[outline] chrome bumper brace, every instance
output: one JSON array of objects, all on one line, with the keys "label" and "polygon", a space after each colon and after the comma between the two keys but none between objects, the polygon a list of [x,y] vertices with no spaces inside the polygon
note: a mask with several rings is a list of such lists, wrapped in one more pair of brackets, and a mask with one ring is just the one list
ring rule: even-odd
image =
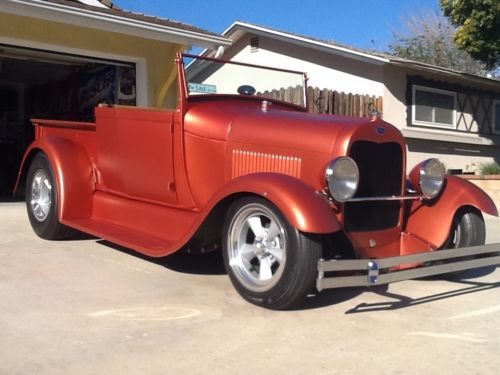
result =
[{"label": "chrome bumper brace", "polygon": [[[500,265],[500,244],[495,244],[487,245],[456,249],[444,250],[433,252],[378,259],[334,260],[319,260],[318,267],[317,290],[320,291],[324,289],[360,286],[369,286],[386,284],[399,281],[464,270],[496,265]],[[423,264],[409,269],[391,271],[390,268],[405,265],[416,264]]]}]

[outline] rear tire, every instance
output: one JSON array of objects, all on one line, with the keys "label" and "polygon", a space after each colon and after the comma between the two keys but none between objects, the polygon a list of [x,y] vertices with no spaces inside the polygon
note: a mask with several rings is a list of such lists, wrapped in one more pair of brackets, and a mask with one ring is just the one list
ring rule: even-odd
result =
[{"label": "rear tire", "polygon": [[67,239],[76,233],[76,231],[60,223],[58,219],[58,202],[57,185],[55,181],[53,170],[47,157],[43,152],[36,154],[32,161],[28,171],[26,186],[26,203],[28,216],[32,227],[35,233],[40,237],[47,240],[56,240]]},{"label": "rear tire", "polygon": [[223,254],[225,267],[232,283],[240,295],[249,302],[267,308],[281,310],[294,308],[304,300],[308,293],[313,292],[317,275],[317,264],[320,257],[322,248],[318,238],[314,236],[305,235],[292,226],[276,206],[261,197],[247,197],[234,202],[227,213],[223,233]]}]

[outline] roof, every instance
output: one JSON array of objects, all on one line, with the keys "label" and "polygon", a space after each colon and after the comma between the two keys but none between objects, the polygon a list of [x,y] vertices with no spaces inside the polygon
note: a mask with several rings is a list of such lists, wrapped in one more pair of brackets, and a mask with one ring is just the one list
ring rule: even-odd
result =
[{"label": "roof", "polygon": [[453,76],[467,80],[480,81],[484,83],[500,86],[500,81],[495,79],[488,78],[446,68],[399,57],[384,53],[372,51],[368,51],[354,47],[301,35],[240,21],[236,21],[221,34],[231,39],[234,43],[238,40],[246,33],[250,33],[254,35],[266,37],[322,51],[328,53],[376,65],[380,65],[389,64],[419,70],[443,74],[449,76]]},{"label": "roof", "polygon": [[217,34],[185,23],[123,10],[117,7],[110,0],[99,0],[100,5],[88,5],[96,2],[87,0],[0,0],[0,12],[8,13],[75,25],[131,35],[189,46],[194,45],[211,49],[230,44],[230,40]]}]

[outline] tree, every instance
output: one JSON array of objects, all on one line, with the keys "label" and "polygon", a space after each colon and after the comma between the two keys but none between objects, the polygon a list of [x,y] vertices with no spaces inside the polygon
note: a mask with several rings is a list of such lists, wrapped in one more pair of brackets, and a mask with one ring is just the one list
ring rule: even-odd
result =
[{"label": "tree", "polygon": [[474,58],[484,63],[490,68],[492,68],[500,63],[500,1],[496,0],[439,0],[444,13],[457,28],[454,34],[454,41],[459,48],[467,52]]},{"label": "tree", "polygon": [[486,65],[473,59],[468,53],[457,48],[453,40],[455,29],[447,18],[435,12],[428,11],[415,14],[406,20],[405,25],[406,29],[404,33],[394,33],[392,42],[389,45],[390,53],[400,57],[463,72],[484,76],[489,76],[493,75]]}]

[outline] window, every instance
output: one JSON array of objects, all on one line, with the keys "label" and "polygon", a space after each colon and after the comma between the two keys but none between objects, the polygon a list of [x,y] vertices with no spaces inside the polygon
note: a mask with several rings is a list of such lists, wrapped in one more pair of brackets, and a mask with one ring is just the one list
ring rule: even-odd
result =
[{"label": "window", "polygon": [[493,103],[493,132],[496,134],[500,134],[500,100],[494,100]]},{"label": "window", "polygon": [[456,129],[456,94],[453,92],[435,89],[413,85],[412,106],[412,125],[418,125]]}]

